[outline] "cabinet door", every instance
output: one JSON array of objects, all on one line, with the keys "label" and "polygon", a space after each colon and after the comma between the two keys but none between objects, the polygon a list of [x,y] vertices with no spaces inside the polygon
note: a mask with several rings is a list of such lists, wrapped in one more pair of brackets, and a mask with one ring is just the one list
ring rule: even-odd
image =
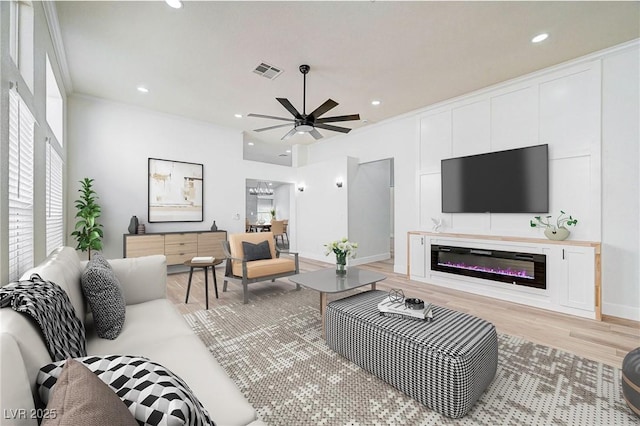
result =
[{"label": "cabinet door", "polygon": [[411,277],[415,277],[426,278],[426,252],[425,237],[422,235],[415,235],[411,234],[409,238],[410,242],[410,262],[409,269]]},{"label": "cabinet door", "polygon": [[130,235],[124,234],[124,257],[129,258],[160,254],[164,254],[164,235]]},{"label": "cabinet door", "polygon": [[585,310],[592,312],[595,310],[595,254],[593,248],[567,246],[562,248],[561,272],[564,286],[560,293],[560,304],[569,307]]},{"label": "cabinet door", "polygon": [[197,246],[198,256],[212,256],[217,259],[221,259],[225,257],[222,247],[222,242],[226,240],[226,232],[220,231],[216,232],[208,232],[198,233],[197,242]]}]

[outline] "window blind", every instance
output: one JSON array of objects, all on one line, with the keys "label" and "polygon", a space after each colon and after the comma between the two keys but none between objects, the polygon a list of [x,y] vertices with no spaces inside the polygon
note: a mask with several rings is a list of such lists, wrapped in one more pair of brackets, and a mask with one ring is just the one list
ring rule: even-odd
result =
[{"label": "window blind", "polygon": [[47,145],[46,157],[46,255],[50,254],[54,249],[63,245],[63,224],[63,162],[50,141]]},{"label": "window blind", "polygon": [[34,140],[34,119],[19,94],[14,90],[10,90],[9,127],[9,176],[8,180],[9,192],[9,245],[8,249],[9,265],[9,281],[17,280],[25,271],[33,266],[34,260],[33,203],[34,182],[33,175]]}]

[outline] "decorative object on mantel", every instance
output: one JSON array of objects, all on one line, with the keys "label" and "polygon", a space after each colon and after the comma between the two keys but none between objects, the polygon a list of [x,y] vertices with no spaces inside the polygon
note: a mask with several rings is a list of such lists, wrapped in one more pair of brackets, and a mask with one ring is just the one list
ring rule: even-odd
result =
[{"label": "decorative object on mantel", "polygon": [[217,231],[218,229],[217,224],[216,226],[216,221],[214,220],[212,225],[210,229],[212,231]]},{"label": "decorative object on mantel", "polygon": [[346,275],[346,263],[347,257],[355,258],[356,254],[355,251],[358,247],[357,243],[351,242],[345,237],[340,240],[338,240],[325,244],[326,250],[325,256],[334,253],[336,256],[336,273],[339,275]]},{"label": "decorative object on mantel", "polygon": [[75,230],[70,234],[76,238],[77,244],[76,249],[83,251],[88,251],[88,257],[91,258],[91,250],[102,250],[103,245],[101,239],[103,236],[102,226],[97,221],[101,214],[101,207],[96,202],[98,197],[92,186],[94,179],[85,178],[80,181],[82,187],[78,190],[81,194],[81,197],[75,201],[75,206],[77,210],[75,217],[80,219],[75,223]]},{"label": "decorative object on mantel", "polygon": [[564,226],[575,226],[579,221],[561,210],[555,224],[552,223],[552,215],[548,215],[544,218],[537,216],[532,220],[530,220],[530,227],[545,227],[544,235],[549,239],[559,241],[567,239],[571,232]]},{"label": "decorative object on mantel", "polygon": [[435,218],[431,218],[431,220],[433,223],[432,231],[436,233],[438,233],[440,228],[442,225],[442,218],[437,219]]},{"label": "decorative object on mantel", "polygon": [[128,228],[129,233],[132,234],[136,234],[138,228],[139,222],[136,216],[135,215],[131,217],[130,222]]}]

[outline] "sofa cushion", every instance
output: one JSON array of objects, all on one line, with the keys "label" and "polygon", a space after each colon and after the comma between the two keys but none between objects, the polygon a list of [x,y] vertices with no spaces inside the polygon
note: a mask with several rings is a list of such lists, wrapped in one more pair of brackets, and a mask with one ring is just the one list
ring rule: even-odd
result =
[{"label": "sofa cushion", "polygon": [[[105,357],[93,356],[76,359],[92,371],[116,393],[125,404],[138,422],[151,425],[214,425],[207,411],[184,381],[178,376],[160,364],[141,357],[118,355],[110,355]],[[66,362],[66,360],[46,365],[40,369],[37,380],[41,401],[47,403]]]},{"label": "sofa cushion", "polygon": [[104,266],[109,263],[100,256],[96,256],[98,259],[91,260],[87,265],[81,277],[81,283],[83,292],[92,311],[95,324],[95,329],[99,337],[110,339],[115,339],[119,334],[125,322],[125,301],[121,287],[117,277],[110,266]]},{"label": "sofa cushion", "polygon": [[109,386],[104,383],[92,372],[81,363],[73,359],[69,359],[65,363],[47,404],[47,409],[42,411],[44,418],[41,426],[69,425],[102,426],[118,425],[127,426],[138,426],[137,422],[127,407]]},{"label": "sofa cushion", "polygon": [[252,261],[270,259],[272,258],[268,241],[265,240],[257,244],[254,244],[243,240],[242,244],[244,255],[244,259],[248,261]]}]

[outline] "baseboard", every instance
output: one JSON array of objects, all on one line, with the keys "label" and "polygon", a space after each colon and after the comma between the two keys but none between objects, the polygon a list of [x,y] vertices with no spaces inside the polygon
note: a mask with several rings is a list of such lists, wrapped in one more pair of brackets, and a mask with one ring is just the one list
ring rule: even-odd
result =
[{"label": "baseboard", "polygon": [[353,266],[380,261],[391,259],[390,252],[380,254],[371,256],[363,257],[358,257],[354,259],[348,259],[348,265]]},{"label": "baseboard", "polygon": [[602,303],[602,311],[603,315],[625,319],[635,321],[640,321],[640,307],[636,307],[625,305],[616,304],[610,303]]}]

